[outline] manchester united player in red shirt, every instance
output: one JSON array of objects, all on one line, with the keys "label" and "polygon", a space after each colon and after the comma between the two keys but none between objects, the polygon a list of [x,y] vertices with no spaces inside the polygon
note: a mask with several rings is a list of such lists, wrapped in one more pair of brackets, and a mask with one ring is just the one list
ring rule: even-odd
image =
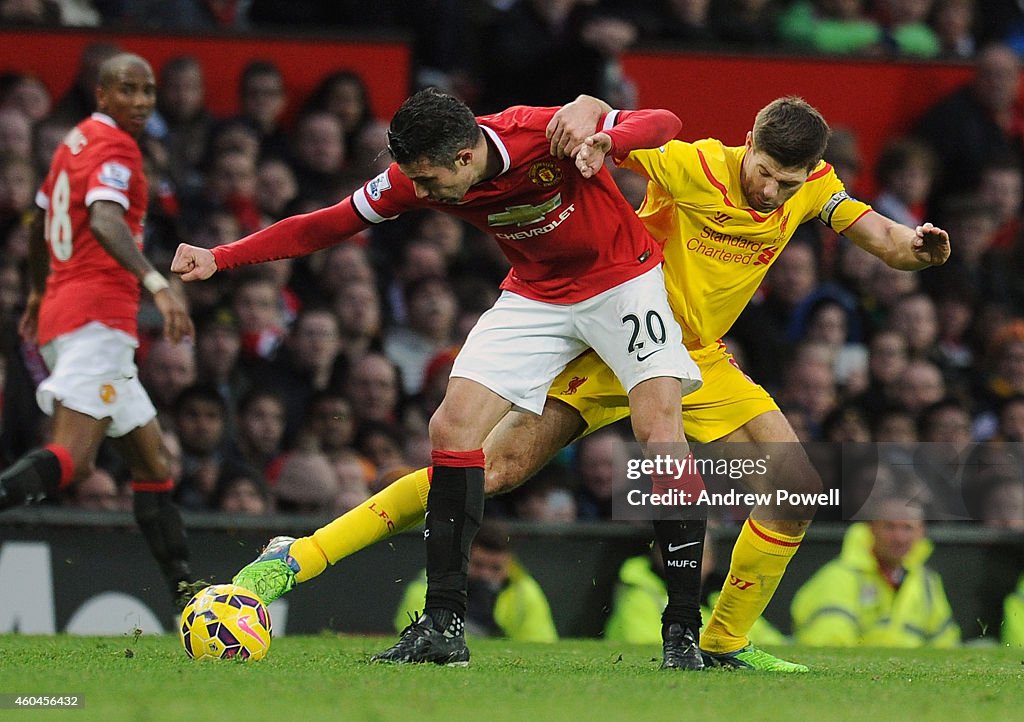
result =
[{"label": "manchester united player in red shirt", "polygon": [[[683,347],[681,333],[668,306],[661,268],[662,253],[605,171],[585,180],[571,160],[552,157],[545,130],[557,108],[514,107],[497,114],[478,118],[458,99],[429,88],[409,98],[390,122],[389,147],[395,163],[336,206],[289,219],[214,251],[181,245],[170,269],[187,281],[208,278],[217,270],[312,252],[338,242],[369,226],[418,208],[434,208],[462,218],[494,236],[514,266],[503,283],[503,294],[472,330],[456,360],[444,401],[430,420],[433,475],[427,502],[426,532],[428,587],[425,611],[393,647],[374,658],[380,661],[465,665],[470,658],[463,637],[468,552],[483,512],[484,462],[482,442],[503,416],[513,409],[540,415],[550,383],[570,360],[590,346],[608,363],[629,393],[634,433],[648,454],[685,444],[677,396],[700,386],[699,374]],[[615,154],[662,145],[678,133],[680,121],[668,111],[634,111],[605,132]],[[681,521],[655,522],[659,542],[673,543],[694,532]]]},{"label": "manchester united player in red shirt", "polygon": [[136,325],[140,281],[151,292],[164,320],[164,335],[176,342],[194,333],[187,311],[168,289],[168,284],[140,251],[148,195],[140,150],[135,140],[155,107],[155,80],[149,64],[138,55],[120,54],[102,64],[96,94],[98,111],[77,125],[61,143],[36,198],[39,209],[32,226],[30,260],[33,289],[20,327],[25,338],[36,338],[51,374],[37,389],[37,403],[53,418],[51,443],[26,455],[0,475],[0,510],[41,499],[92,473],[97,450],[104,437],[111,437],[128,464],[132,477],[135,516],[175,596],[190,579],[187,548],[179,511],[170,498],[172,488],[154,408],[137,377],[133,350],[138,346]]}]

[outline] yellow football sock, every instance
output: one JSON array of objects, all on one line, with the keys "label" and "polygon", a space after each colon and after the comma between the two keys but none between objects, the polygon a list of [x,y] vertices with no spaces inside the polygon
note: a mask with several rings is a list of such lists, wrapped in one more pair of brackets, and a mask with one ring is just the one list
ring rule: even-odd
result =
[{"label": "yellow football sock", "polygon": [[761,616],[775,592],[788,564],[800,545],[804,535],[793,537],[768,529],[749,518],[744,524],[733,549],[729,574],[709,620],[700,638],[700,648],[713,653],[733,652],[744,647],[750,642],[746,636],[756,620]]},{"label": "yellow football sock", "polygon": [[403,476],[358,506],[318,530],[311,536],[298,539],[292,544],[290,552],[301,567],[295,581],[301,583],[319,575],[326,567],[376,542],[422,521],[426,510],[426,501],[430,486],[428,470],[424,468]]}]

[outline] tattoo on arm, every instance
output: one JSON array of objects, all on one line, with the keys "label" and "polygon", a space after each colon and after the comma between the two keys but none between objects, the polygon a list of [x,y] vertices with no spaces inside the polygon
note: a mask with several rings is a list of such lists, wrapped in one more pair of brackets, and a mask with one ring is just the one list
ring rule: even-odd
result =
[{"label": "tattoo on arm", "polygon": [[154,269],[138,247],[124,218],[123,208],[115,203],[107,201],[96,201],[90,207],[90,227],[94,235],[106,251],[124,268],[140,279],[148,272]]}]

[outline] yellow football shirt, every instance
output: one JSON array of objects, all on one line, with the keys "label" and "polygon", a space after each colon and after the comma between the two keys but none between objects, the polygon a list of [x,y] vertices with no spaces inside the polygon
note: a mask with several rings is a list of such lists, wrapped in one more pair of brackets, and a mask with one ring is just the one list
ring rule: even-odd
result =
[{"label": "yellow football shirt", "polygon": [[682,327],[686,345],[692,349],[713,343],[727,332],[752,297],[779,252],[783,250],[801,223],[816,218],[841,234],[871,207],[848,196],[831,166],[822,160],[795,195],[772,213],[764,216],[747,207],[740,185],[740,169],[745,147],[729,147],[712,138],[690,143],[675,140],[657,149],[632,151],[620,165],[645,175],[649,180],[647,196],[638,214],[657,240],[664,244],[666,285],[671,304]]}]

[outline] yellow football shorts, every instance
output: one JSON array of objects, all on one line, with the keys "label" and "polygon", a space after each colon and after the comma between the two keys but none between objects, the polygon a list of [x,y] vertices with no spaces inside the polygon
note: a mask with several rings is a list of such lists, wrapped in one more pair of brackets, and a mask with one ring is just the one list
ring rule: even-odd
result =
[{"label": "yellow football shorts", "polygon": [[[759,415],[779,408],[767,391],[743,373],[723,343],[717,342],[689,352],[703,376],[703,387],[682,398],[684,430],[690,441],[709,442],[726,436]],[[570,405],[580,413],[586,425],[581,437],[629,416],[628,396],[616,377],[592,349],[573,360],[553,382],[547,395]]]}]

